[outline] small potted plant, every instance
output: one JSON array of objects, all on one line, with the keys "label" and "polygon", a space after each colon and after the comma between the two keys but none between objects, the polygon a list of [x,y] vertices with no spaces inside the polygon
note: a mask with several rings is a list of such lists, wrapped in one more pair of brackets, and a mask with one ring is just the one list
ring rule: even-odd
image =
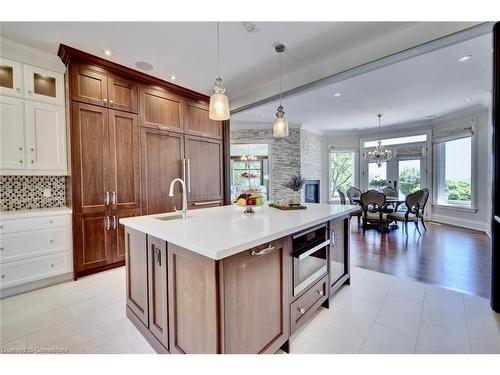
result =
[{"label": "small potted plant", "polygon": [[294,175],[292,175],[287,183],[283,184],[283,186],[292,190],[292,198],[290,204],[293,205],[300,205],[300,191],[305,183],[305,179],[300,174]]}]

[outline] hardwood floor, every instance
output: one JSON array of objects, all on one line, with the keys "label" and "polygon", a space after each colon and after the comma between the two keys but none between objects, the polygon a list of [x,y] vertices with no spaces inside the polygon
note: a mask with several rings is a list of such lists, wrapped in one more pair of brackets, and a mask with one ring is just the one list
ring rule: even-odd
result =
[{"label": "hardwood floor", "polygon": [[428,231],[423,231],[420,237],[416,231],[413,224],[409,224],[408,230],[409,236],[404,236],[402,224],[399,229],[382,234],[375,229],[367,229],[364,235],[361,228],[357,226],[356,220],[352,218],[351,227],[351,261],[352,265],[376,271],[403,277],[426,283],[435,284],[447,288],[479,295],[486,298],[490,298],[491,266],[491,259],[489,239],[485,233],[448,225],[430,222],[426,223]]}]

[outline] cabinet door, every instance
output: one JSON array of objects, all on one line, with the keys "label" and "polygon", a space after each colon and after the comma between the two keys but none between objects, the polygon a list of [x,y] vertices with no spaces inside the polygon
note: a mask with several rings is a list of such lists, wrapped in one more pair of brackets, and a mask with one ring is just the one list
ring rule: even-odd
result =
[{"label": "cabinet door", "polygon": [[330,221],[330,235],[331,241],[329,258],[330,256],[330,268],[329,272],[330,278],[331,294],[335,293],[338,288],[341,284],[339,280],[350,273],[349,266],[349,237],[350,233],[349,226],[349,219],[343,219],[341,220],[334,220]]},{"label": "cabinet door", "polygon": [[148,257],[149,265],[148,269],[149,299],[149,329],[153,334],[165,347],[168,351],[168,309],[167,270],[167,259],[166,242],[152,236],[148,236]]},{"label": "cabinet door", "polygon": [[73,64],[71,68],[71,95],[73,100],[101,106],[107,106],[108,96],[108,86],[106,73],[99,69],[92,69],[92,66]]},{"label": "cabinet door", "polygon": [[287,237],[232,256],[223,260],[223,290],[225,353],[275,353],[289,338],[288,287],[289,274],[286,259],[289,249],[289,241]]},{"label": "cabinet door", "polygon": [[111,218],[107,215],[103,213],[95,214],[77,214],[73,215],[73,248],[75,263],[75,272],[83,271],[107,265],[112,262],[112,239],[114,233],[111,226]]},{"label": "cabinet door", "polygon": [[104,212],[110,201],[110,192],[107,188],[107,179],[109,167],[109,144],[108,109],[96,106],[74,102],[72,114],[72,164],[73,186],[73,205],[75,212]]},{"label": "cabinet door", "polygon": [[171,353],[202,354],[216,354],[219,350],[219,335],[216,274],[216,261],[169,243],[168,248],[168,297],[169,319],[169,349]]},{"label": "cabinet door", "polygon": [[141,128],[142,169],[142,206],[143,214],[147,215],[159,213],[170,212],[174,211],[174,204],[177,209],[181,209],[181,202],[182,198],[179,186],[177,183],[174,199],[168,196],[170,183],[173,179],[182,177],[182,160],[184,156],[183,143],[183,136],[179,133],[158,131],[153,129],[145,128]]},{"label": "cabinet door", "polygon": [[24,78],[25,98],[28,99],[54,104],[65,105],[64,90],[64,78],[63,74],[49,70],[43,69],[32,65],[24,64]]},{"label": "cabinet door", "polygon": [[147,251],[146,234],[127,227],[125,233],[126,263],[126,291],[127,305],[147,327],[148,325],[148,300]]},{"label": "cabinet door", "polygon": [[5,95],[20,97],[24,95],[23,89],[22,74],[22,64],[16,61],[0,57],[0,94]]},{"label": "cabinet door", "polygon": [[34,170],[41,170],[65,174],[67,170],[66,145],[66,135],[65,112],[63,106],[54,105],[38,102],[26,101],[25,106],[26,121],[28,168]]},{"label": "cabinet door", "polygon": [[187,181],[189,188],[189,202],[199,202],[211,200],[223,200],[223,147],[222,142],[217,140],[186,135],[185,138],[186,158],[188,161],[188,170]]},{"label": "cabinet door", "polygon": [[23,100],[5,96],[0,96],[0,142],[1,147],[0,152],[0,169],[9,169],[24,170],[26,165],[25,150],[25,129],[23,111]]},{"label": "cabinet door", "polygon": [[182,131],[182,103],[180,98],[160,88],[142,87],[140,98],[141,104],[141,126],[145,126],[165,130]]},{"label": "cabinet door", "polygon": [[209,107],[207,103],[203,102],[197,102],[187,101],[186,104],[185,129],[186,133],[219,139],[222,139],[223,134],[222,127],[222,122],[209,119]]},{"label": "cabinet door", "polygon": [[108,77],[108,101],[109,107],[114,109],[136,113],[137,113],[138,103],[137,84],[128,80],[117,77]]},{"label": "cabinet door", "polygon": [[119,220],[124,218],[136,216],[140,216],[140,209],[134,210],[128,210],[114,211],[110,213],[111,221],[111,226],[115,233],[116,240],[112,247],[112,260],[114,263],[126,260],[125,259],[125,247],[125,229],[124,225],[119,223]]},{"label": "cabinet door", "polygon": [[131,209],[140,207],[140,195],[139,144],[139,129],[136,115],[121,111],[109,110],[109,150],[110,162],[109,181],[106,188],[110,191],[110,203],[113,209]]}]

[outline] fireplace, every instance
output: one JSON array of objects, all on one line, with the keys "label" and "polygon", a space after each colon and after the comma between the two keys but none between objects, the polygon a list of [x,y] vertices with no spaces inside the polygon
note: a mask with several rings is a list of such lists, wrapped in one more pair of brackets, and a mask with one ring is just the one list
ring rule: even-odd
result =
[{"label": "fireplace", "polygon": [[308,203],[319,203],[320,201],[319,197],[320,193],[320,181],[318,180],[306,180],[305,185],[305,202]]}]

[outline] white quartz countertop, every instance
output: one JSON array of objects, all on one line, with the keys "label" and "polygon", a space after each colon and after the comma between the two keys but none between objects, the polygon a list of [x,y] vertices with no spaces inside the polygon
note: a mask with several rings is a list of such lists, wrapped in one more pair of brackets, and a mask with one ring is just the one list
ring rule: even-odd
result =
[{"label": "white quartz countertop", "polygon": [[306,204],[307,209],[303,210],[285,211],[265,206],[254,208],[255,214],[243,214],[244,208],[235,205],[194,210],[189,211],[189,218],[185,220],[179,219],[168,221],[159,220],[158,218],[173,214],[161,214],[120,219],[121,224],[190,250],[201,255],[217,260],[221,259],[262,244],[294,233],[336,218],[343,216],[355,210],[357,206],[324,204]]},{"label": "white quartz countertop", "polygon": [[0,211],[0,218],[5,220],[10,219],[15,219],[29,217],[45,216],[62,215],[68,215],[72,214],[72,209],[69,207],[55,207],[53,208],[45,208],[33,209]]}]

